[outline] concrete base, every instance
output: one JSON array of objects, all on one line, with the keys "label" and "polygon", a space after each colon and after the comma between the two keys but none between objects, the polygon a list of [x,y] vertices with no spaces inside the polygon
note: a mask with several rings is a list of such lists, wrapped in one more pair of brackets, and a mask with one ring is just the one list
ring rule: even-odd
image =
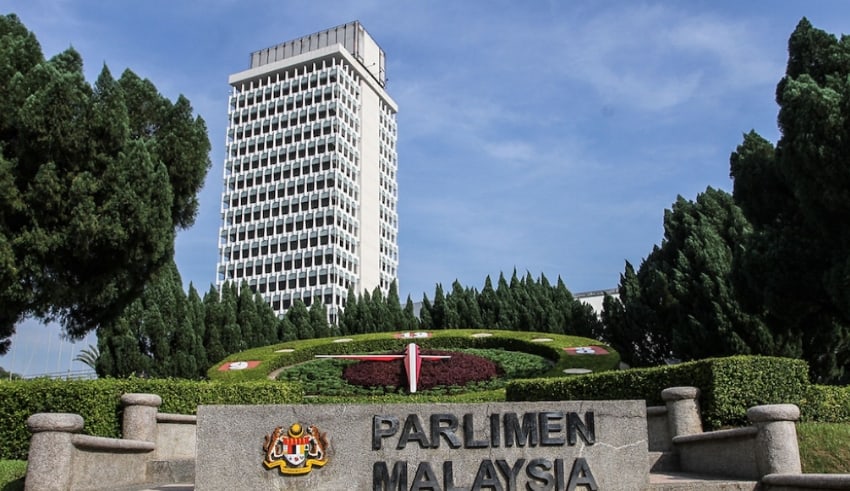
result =
[{"label": "concrete base", "polygon": [[644,491],[752,491],[757,489],[758,483],[755,481],[741,481],[715,477],[671,472],[666,472],[662,473],[650,473],[649,484]]}]

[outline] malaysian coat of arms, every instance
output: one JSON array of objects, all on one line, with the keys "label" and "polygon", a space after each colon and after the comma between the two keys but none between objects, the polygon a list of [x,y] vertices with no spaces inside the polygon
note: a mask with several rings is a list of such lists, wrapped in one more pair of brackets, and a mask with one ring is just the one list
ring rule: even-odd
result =
[{"label": "malaysian coat of arms", "polygon": [[326,433],[321,432],[317,426],[294,423],[286,429],[280,426],[276,427],[272,433],[265,436],[263,447],[265,455],[263,463],[265,467],[269,469],[278,468],[282,474],[295,475],[307,474],[315,467],[322,467],[328,462],[327,453],[328,442]]}]

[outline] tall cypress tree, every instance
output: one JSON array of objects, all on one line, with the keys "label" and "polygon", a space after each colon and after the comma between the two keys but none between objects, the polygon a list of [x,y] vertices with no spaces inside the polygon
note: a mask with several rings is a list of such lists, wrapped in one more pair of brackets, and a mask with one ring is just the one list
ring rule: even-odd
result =
[{"label": "tall cypress tree", "polygon": [[267,345],[268,341],[263,335],[257,310],[253,292],[247,282],[243,282],[240,288],[237,300],[237,322],[240,328],[242,340],[247,348],[257,347]]},{"label": "tall cypress tree", "polygon": [[300,340],[311,339],[315,337],[308,309],[302,300],[297,299],[287,311],[286,316],[293,327],[296,338]]},{"label": "tall cypress tree", "polygon": [[850,48],[846,37],[839,38],[813,27],[804,17],[789,38],[787,72],[777,86],[776,99],[780,109],[778,119],[781,136],[775,148],[754,132],[749,133],[731,158],[731,173],[735,180],[734,197],[755,228],[741,252],[737,278],[740,300],[752,313],[763,316],[777,339],[791,352],[796,345],[810,365],[814,379],[827,382],[846,381],[850,376],[846,372],[850,359],[850,242],[847,224],[850,219],[850,168],[847,164],[850,147]]},{"label": "tall cypress tree", "polygon": [[309,315],[314,337],[319,338],[331,336],[330,327],[327,319],[328,315],[327,310],[323,302],[319,301],[313,301],[309,309]]},{"label": "tall cypress tree", "polygon": [[492,284],[491,277],[487,275],[484,282],[484,286],[478,296],[479,311],[481,316],[481,322],[483,328],[491,329],[497,327],[497,320],[499,316],[499,301]]},{"label": "tall cypress tree", "polygon": [[221,301],[221,295],[218,289],[214,285],[210,285],[210,288],[203,298],[204,308],[204,322],[205,330],[203,340],[203,344],[207,357],[207,366],[211,366],[223,360],[229,353],[223,342],[223,331],[225,323],[224,307]]},{"label": "tall cypress tree", "polygon": [[204,340],[206,336],[205,315],[203,302],[197,290],[192,283],[190,283],[187,298],[187,313],[188,325],[194,332],[196,343],[194,354],[195,362],[197,369],[196,377],[200,378],[204,376],[207,369],[212,365],[208,363],[206,351],[204,345]]}]

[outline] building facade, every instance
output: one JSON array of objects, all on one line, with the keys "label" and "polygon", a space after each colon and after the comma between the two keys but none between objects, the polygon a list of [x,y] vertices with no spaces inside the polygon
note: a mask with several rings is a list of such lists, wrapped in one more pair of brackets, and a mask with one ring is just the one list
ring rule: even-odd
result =
[{"label": "building facade", "polygon": [[335,321],[351,287],[357,293],[380,287],[385,293],[398,274],[397,154],[397,105],[386,92],[385,54],[359,22],[353,22],[251,53],[250,69],[231,75],[222,203],[217,285],[232,281],[241,287],[244,282],[263,296],[280,316],[299,298],[308,306],[317,301],[325,303],[331,321]]}]

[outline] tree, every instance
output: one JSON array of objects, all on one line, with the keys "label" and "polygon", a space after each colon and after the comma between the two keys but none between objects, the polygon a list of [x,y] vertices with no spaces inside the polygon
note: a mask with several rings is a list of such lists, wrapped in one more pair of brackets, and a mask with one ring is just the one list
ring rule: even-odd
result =
[{"label": "tree", "polygon": [[782,354],[782,348],[776,344],[771,332],[758,316],[743,311],[736,299],[732,277],[733,259],[738,246],[750,231],[750,226],[729,194],[709,187],[691,203],[680,196],[664,217],[664,238],[660,246],[655,246],[635,274],[629,264],[620,282],[620,303],[610,298],[605,301],[606,337],[632,364],[657,364],[670,357],[688,360],[737,354]]},{"label": "tree", "polygon": [[210,147],[203,120],[193,117],[190,102],[181,96],[174,104],[159,94],[153,84],[128,70],[116,81],[105,65],[93,88],[84,79],[80,54],[70,49],[46,61],[35,38],[14,15],[0,16],[0,226],[0,354],[7,352],[16,324],[26,316],[60,321],[67,335],[75,339],[118,318],[141,293],[156,273],[172,259],[176,229],[191,226],[197,211],[197,195],[210,165],[208,155]]},{"label": "tree", "polygon": [[315,337],[312,324],[311,325],[309,312],[304,302],[300,299],[296,299],[286,313],[286,317],[293,327],[296,338],[300,340],[311,339]]},{"label": "tree", "polygon": [[850,83],[850,39],[843,35],[841,39],[813,27],[804,17],[789,38],[786,74],[777,86],[778,119],[781,136],[775,148],[754,132],[747,135],[730,160],[732,176],[735,180],[734,197],[754,226],[754,233],[747,241],[736,280],[740,286],[741,302],[752,312],[759,313],[789,348],[796,345],[818,381],[835,382],[848,379],[844,368],[850,363],[850,263],[850,177]]},{"label": "tree", "polygon": [[98,373],[105,376],[124,377],[132,374],[162,377],[197,378],[208,365],[204,362],[199,365],[198,361],[199,351],[203,351],[202,339],[193,323],[197,312],[190,311],[189,306],[176,265],[172,262],[166,267],[162,268],[148,285],[142,295],[114,321],[102,325],[98,332],[98,345],[101,355],[97,360]]},{"label": "tree", "polygon": [[327,318],[327,309],[324,303],[315,298],[309,309],[309,318],[313,333],[313,337],[318,338],[330,336],[330,330]]},{"label": "tree", "polygon": [[491,278],[488,274],[485,279],[484,286],[477,298],[479,306],[482,326],[485,328],[495,328],[499,314],[499,301],[492,284]]},{"label": "tree", "polygon": [[19,374],[5,370],[3,367],[0,367],[0,380],[15,380],[23,378]]},{"label": "tree", "polygon": [[74,357],[74,361],[78,361],[86,365],[92,369],[96,371],[97,361],[100,355],[97,346],[89,344],[87,348],[82,348],[78,354]]},{"label": "tree", "polygon": [[415,313],[415,306],[410,295],[408,295],[403,312],[403,322],[402,320],[401,330],[406,331],[415,331],[420,329],[420,322]]},{"label": "tree", "polygon": [[207,366],[211,366],[225,358],[229,353],[222,341],[222,332],[225,322],[224,307],[220,300],[220,294],[216,286],[211,284],[208,291],[203,298],[204,316],[204,325],[203,346],[206,353],[207,361]]},{"label": "tree", "polygon": [[199,378],[204,377],[206,370],[213,364],[208,362],[208,358],[205,347],[206,331],[204,305],[199,293],[190,281],[187,297],[187,322],[189,327],[193,330],[196,341],[194,356]]}]

